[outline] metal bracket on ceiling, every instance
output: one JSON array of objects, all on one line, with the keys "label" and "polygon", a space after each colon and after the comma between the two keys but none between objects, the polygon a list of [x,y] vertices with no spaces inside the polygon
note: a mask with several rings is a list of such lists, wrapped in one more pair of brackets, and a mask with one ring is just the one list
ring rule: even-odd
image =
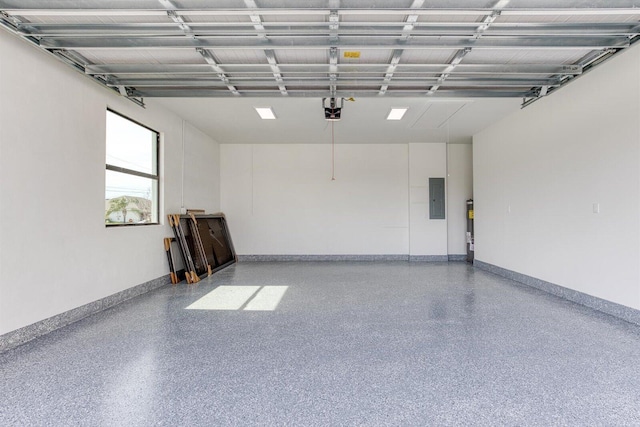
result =
[{"label": "metal bracket on ceiling", "polygon": [[72,56],[71,53],[63,49],[47,49],[48,52],[52,54],[59,59],[71,66],[75,69],[79,71],[84,73],[85,69],[84,65],[77,59]]},{"label": "metal bracket on ceiling", "polygon": [[192,30],[186,23],[183,18],[176,13],[176,11],[172,10],[168,10],[167,15],[171,20],[175,22],[180,29],[184,32],[186,36],[191,38],[195,38],[195,36],[192,31]]},{"label": "metal bracket on ceiling", "polygon": [[120,94],[123,97],[143,108],[147,108],[142,97],[137,98],[133,96],[135,89],[124,85],[118,84],[117,80],[114,80],[107,76],[106,77],[102,83],[106,86]]},{"label": "metal bracket on ceiling", "polygon": [[523,109],[527,107],[533,103],[540,99],[540,98],[536,96],[528,98],[526,96],[522,98],[522,102],[520,106],[521,109]]},{"label": "metal bracket on ceiling", "polygon": [[330,89],[331,96],[334,98],[337,90],[337,84],[338,62],[338,47],[330,47],[329,52],[330,65],[329,69]]},{"label": "metal bracket on ceiling", "polygon": [[127,99],[141,107],[145,109],[146,109],[146,104],[144,103],[144,99],[143,97],[135,98],[131,97],[127,97]]},{"label": "metal bracket on ceiling", "polygon": [[611,48],[609,49],[605,49],[599,52],[595,52],[595,57],[591,58],[583,64],[583,68],[589,68],[594,66],[604,61],[613,55],[618,52],[618,49]]},{"label": "metal bracket on ceiling", "polygon": [[144,98],[141,97],[137,98],[133,96],[134,89],[121,85],[116,86],[110,86],[113,90],[117,91],[120,95],[132,102],[143,108],[147,108],[144,102]]},{"label": "metal bracket on ceiling", "polygon": [[40,37],[37,36],[37,34],[32,34],[35,32],[32,27],[27,25],[21,20],[16,17],[9,14],[2,10],[0,10],[0,25],[5,27],[19,35],[25,39],[39,46],[40,44]]},{"label": "metal bracket on ceiling", "polygon": [[329,47],[329,90],[332,97],[335,97],[337,90],[338,66],[338,49],[336,45],[338,43],[339,37],[338,33],[339,27],[339,14],[338,9],[340,5],[340,0],[331,0],[330,3],[329,25],[330,35],[330,41],[334,46]]},{"label": "metal bracket on ceiling", "polygon": [[334,40],[338,40],[339,19],[338,12],[337,10],[331,10],[329,18],[330,39]]},{"label": "metal bracket on ceiling", "polygon": [[539,100],[551,94],[560,87],[564,84],[560,84],[559,86],[555,87],[546,86],[542,86],[538,89],[533,89],[527,96],[523,97],[522,102],[520,108],[523,109],[534,103]]},{"label": "metal bracket on ceiling", "polygon": [[[499,0],[494,6],[493,11],[488,15],[487,15],[476,29],[471,41],[475,44],[483,35],[500,15],[502,10],[511,0]],[[447,67],[440,76],[436,84],[430,87],[426,95],[433,95],[444,83],[451,73],[462,61],[465,56],[471,52],[472,47],[468,46],[457,52]]]},{"label": "metal bracket on ceiling", "polygon": [[224,71],[213,56],[208,50],[201,48],[196,48],[196,50],[212,68],[216,72],[218,77],[221,81],[225,83],[229,90],[233,95],[239,95],[239,92],[236,87],[232,84]]},{"label": "metal bracket on ceiling", "polygon": [[541,86],[538,96],[539,97],[543,97],[547,95],[549,88],[549,86]]},{"label": "metal bracket on ceiling", "polygon": [[4,11],[0,10],[0,18],[5,21],[9,23],[17,29],[17,28],[22,22],[18,19],[17,18],[10,15]]}]

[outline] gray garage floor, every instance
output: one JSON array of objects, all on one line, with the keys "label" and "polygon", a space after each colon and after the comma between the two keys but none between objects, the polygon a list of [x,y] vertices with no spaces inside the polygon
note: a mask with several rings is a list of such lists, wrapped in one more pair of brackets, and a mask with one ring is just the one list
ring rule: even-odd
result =
[{"label": "gray garage floor", "polygon": [[0,425],[169,425],[292,425],[297,426],[358,425],[542,425],[640,425],[640,328],[459,263],[441,264],[319,262],[315,263],[246,263],[231,267],[196,285],[166,287],[130,301],[0,355]]}]

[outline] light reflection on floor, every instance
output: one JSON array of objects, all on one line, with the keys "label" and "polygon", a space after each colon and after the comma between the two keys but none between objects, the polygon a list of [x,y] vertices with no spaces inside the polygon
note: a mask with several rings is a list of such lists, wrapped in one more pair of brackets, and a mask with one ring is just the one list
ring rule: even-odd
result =
[{"label": "light reflection on floor", "polygon": [[234,310],[257,311],[274,311],[278,306],[289,286],[219,286],[187,307],[185,309],[198,310]]}]

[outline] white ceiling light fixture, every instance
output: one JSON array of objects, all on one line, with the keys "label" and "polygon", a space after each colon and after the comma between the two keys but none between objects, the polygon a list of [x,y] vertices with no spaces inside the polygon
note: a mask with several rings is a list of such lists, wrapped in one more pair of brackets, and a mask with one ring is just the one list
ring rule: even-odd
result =
[{"label": "white ceiling light fixture", "polygon": [[409,108],[392,108],[387,117],[387,120],[401,120],[408,109]]},{"label": "white ceiling light fixture", "polygon": [[266,120],[272,120],[276,119],[276,117],[271,107],[254,107],[257,112],[261,118],[261,119]]}]

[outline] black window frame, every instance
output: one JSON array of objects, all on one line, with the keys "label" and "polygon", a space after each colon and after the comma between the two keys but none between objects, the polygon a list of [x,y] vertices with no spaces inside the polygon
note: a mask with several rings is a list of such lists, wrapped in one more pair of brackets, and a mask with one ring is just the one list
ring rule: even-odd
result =
[{"label": "black window frame", "polygon": [[[160,188],[160,146],[161,136],[160,132],[133,119],[121,113],[110,108],[106,108],[107,113],[111,113],[116,115],[156,134],[155,156],[156,162],[155,168],[156,174],[150,174],[118,166],[108,164],[105,157],[105,171],[110,171],[146,178],[151,179],[156,181],[156,192],[155,196],[156,200],[156,222],[138,223],[107,223],[105,220],[105,227],[122,227],[141,226],[160,225],[160,197],[161,193]],[[105,133],[105,151],[106,149],[106,135]]]}]

